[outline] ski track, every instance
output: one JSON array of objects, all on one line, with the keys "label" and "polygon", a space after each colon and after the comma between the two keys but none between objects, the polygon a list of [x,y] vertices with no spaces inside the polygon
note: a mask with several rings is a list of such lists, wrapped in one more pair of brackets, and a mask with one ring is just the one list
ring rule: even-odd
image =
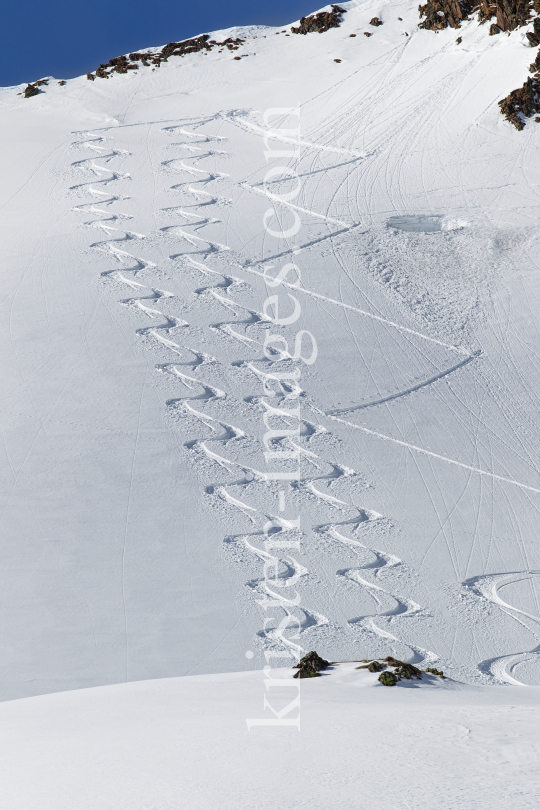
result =
[{"label": "ski track", "polygon": [[466,590],[495,605],[503,612],[518,622],[534,635],[539,644],[530,650],[497,657],[480,662],[478,668],[484,674],[488,674],[500,682],[516,685],[525,686],[526,684],[514,676],[513,672],[519,665],[531,660],[540,660],[540,617],[520,609],[503,600],[499,593],[504,586],[526,580],[531,580],[536,577],[540,577],[540,571],[534,570],[527,570],[478,576],[465,580],[462,584]]},{"label": "ski track", "polygon": [[[159,264],[123,249],[126,244],[146,240],[145,235],[120,228],[123,221],[132,219],[131,215],[116,211],[116,206],[128,197],[111,195],[108,187],[116,182],[131,180],[131,176],[99,164],[129,157],[129,152],[111,147],[112,138],[86,132],[72,147],[89,149],[98,155],[72,163],[72,170],[92,173],[96,179],[69,187],[70,194],[86,194],[94,200],[73,206],[73,211],[100,217],[83,225],[103,231],[108,238],[90,246],[117,265],[101,272],[101,278],[128,287],[134,294],[118,303],[157,323],[136,329],[137,334],[183,359],[156,365],[156,372],[168,376],[181,387],[181,395],[166,399],[165,408],[176,421],[179,416],[205,427],[201,435],[193,434],[183,445],[195,457],[194,473],[203,480],[209,463],[225,472],[226,480],[204,485],[207,496],[217,500],[228,513],[250,523],[253,531],[224,536],[225,548],[243,548],[267,563],[275,559],[257,544],[264,536],[261,525],[273,519],[278,536],[305,536],[282,517],[271,516],[249,502],[249,489],[262,486],[275,496],[277,485],[266,473],[224,455],[231,442],[256,442],[255,438],[228,421],[198,410],[204,406],[235,407],[229,392],[193,375],[202,367],[216,365],[216,358],[199,349],[184,346],[176,333],[190,331],[188,322],[164,313],[159,307],[174,300],[175,294],[136,280],[142,274],[146,281],[157,269]],[[342,532],[358,535],[368,525],[383,518],[378,513],[353,505],[328,491],[338,482],[356,480],[359,474],[349,467],[325,460],[304,445],[330,432],[324,427],[302,418],[297,436],[273,440],[274,447],[293,449],[312,469],[312,473],[288,484],[290,492],[315,504],[325,512],[356,513],[354,517],[315,526],[314,530],[369,560],[358,567],[338,569],[336,576],[368,591],[377,606],[376,613],[349,619],[349,628],[377,636],[391,647],[401,643],[410,649],[415,663],[429,664],[438,660],[438,656],[399,638],[384,627],[424,613],[421,607],[372,581],[385,573],[385,581],[402,562],[394,556],[368,546]],[[206,262],[209,257],[226,255],[232,249],[226,244],[193,233],[221,221],[204,213],[208,207],[229,205],[231,200],[206,190],[207,184],[231,182],[229,173],[206,170],[195,165],[206,158],[231,159],[229,152],[208,149],[208,144],[226,142],[226,137],[202,135],[175,124],[160,130],[169,135],[181,135],[189,139],[167,147],[190,152],[189,156],[161,161],[164,174],[185,173],[191,180],[171,185],[170,192],[195,197],[198,202],[161,209],[164,216],[179,217],[183,222],[160,228],[160,233],[186,242],[195,251],[172,254],[170,260],[178,260],[211,282],[194,290],[194,297],[204,303],[208,298],[232,313],[233,318],[208,324],[209,331],[220,340],[234,340],[252,350],[265,344],[246,333],[272,322],[260,312],[234,300],[229,294],[247,283],[233,275],[212,269]],[[427,380],[379,400],[327,412],[326,416],[338,420],[337,414],[373,407],[411,394],[463,368],[480,354],[442,341],[311,290],[284,283],[287,287],[456,352],[464,359]],[[329,617],[285,598],[282,591],[273,591],[266,580],[249,578],[244,584],[247,591],[262,606],[277,605],[296,624],[298,644],[282,636],[282,640],[297,658],[303,650],[304,634],[333,624]],[[239,118],[237,112],[220,114],[242,129],[316,151],[327,151],[361,160],[366,154],[306,141],[283,138]],[[300,249],[317,244],[359,226],[287,203],[290,207],[342,229],[304,244]],[[308,570],[292,557],[280,562],[284,570],[275,585],[283,587],[310,576]],[[275,362],[267,357],[233,361],[230,369],[246,368],[259,377],[263,375],[253,362],[273,363],[293,358],[277,349]],[[279,645],[277,631],[259,631],[257,641],[263,651]],[[278,196],[244,182],[241,186],[278,202]],[[241,266],[245,272],[265,277],[247,261]],[[243,401],[259,409],[263,398],[249,397]],[[307,393],[293,388],[282,399]],[[496,678],[499,672],[494,663],[491,671]],[[186,360],[186,352],[196,359]]]},{"label": "ski track", "polygon": [[315,532],[343,545],[355,554],[367,558],[363,564],[350,568],[336,570],[336,576],[359,586],[369,594],[376,606],[376,613],[353,617],[348,620],[350,628],[370,637],[374,635],[390,646],[394,655],[398,657],[397,645],[403,645],[411,651],[410,663],[429,666],[440,660],[439,656],[435,653],[406,641],[384,628],[391,625],[398,620],[425,615],[424,609],[413,601],[402,597],[365,577],[371,573],[376,580],[383,574],[386,586],[394,570],[403,566],[402,561],[394,555],[386,553],[365,544],[343,533],[344,529],[357,535],[373,522],[382,520],[383,516],[375,511],[357,508],[357,515],[347,520],[315,526]]}]

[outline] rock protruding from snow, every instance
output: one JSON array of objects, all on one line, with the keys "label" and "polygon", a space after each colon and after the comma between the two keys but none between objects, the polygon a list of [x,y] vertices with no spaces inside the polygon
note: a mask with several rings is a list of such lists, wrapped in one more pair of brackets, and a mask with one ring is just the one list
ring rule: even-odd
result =
[{"label": "rock protruding from snow", "polygon": [[31,97],[40,93],[39,89],[35,85],[29,84],[25,89],[24,93],[24,97],[27,98]]},{"label": "rock protruding from snow", "polygon": [[533,5],[532,0],[496,0],[496,2],[489,2],[489,0],[483,0],[478,7],[478,18],[481,23],[496,18],[496,25],[503,31],[512,31],[522,26],[527,25],[530,21]]},{"label": "rock protruding from snow", "polygon": [[395,674],[387,671],[383,671],[379,676],[378,680],[385,686],[394,686],[398,683],[398,679]]},{"label": "rock protruding from snow", "polygon": [[304,678],[319,677],[319,672],[327,668],[330,662],[320,657],[315,651],[311,651],[302,658],[297,666],[295,668],[299,670],[294,676],[294,678]]},{"label": "rock protruding from snow", "polygon": [[346,10],[337,5],[332,5],[332,10],[329,12],[320,12],[316,14],[301,18],[300,23],[298,27],[291,27],[291,32],[297,34],[306,34],[314,32],[323,33],[329,29],[339,27],[341,22],[341,16]]},{"label": "rock protruding from snow", "polygon": [[375,673],[381,673],[378,679],[384,686],[393,686],[403,679],[408,680],[422,680],[423,673],[434,675],[444,679],[443,672],[431,667],[423,671],[410,663],[396,659],[392,656],[388,656],[383,659],[374,659],[368,662],[365,658],[362,665],[356,669],[366,669],[370,672]]},{"label": "rock protruding from snow", "polygon": [[[502,114],[511,123],[519,130],[523,130],[525,123],[524,118],[529,118],[536,114],[540,114],[540,83],[537,78],[533,78],[529,77],[522,87],[513,91],[506,97],[499,102]],[[540,117],[535,119],[539,121]]]},{"label": "rock protruding from snow", "polygon": [[[478,21],[483,24],[495,18],[496,22],[490,23],[489,36],[497,35],[503,32],[511,32],[519,28],[530,24],[534,11],[540,13],[540,0],[482,0],[478,3],[473,0],[427,0],[426,4],[419,6],[420,17],[424,18],[418,28],[437,31],[450,27],[459,28],[463,20],[469,20],[471,14],[478,12]],[[530,68],[535,78],[528,78],[521,88],[514,90],[499,102],[501,114],[520,131],[524,128],[526,119],[536,115],[535,121],[540,123],[540,53]],[[526,38],[531,47],[540,46],[540,17],[533,20],[533,31],[526,32]]]},{"label": "rock protruding from snow", "polygon": [[419,28],[436,31],[444,29],[448,27],[459,28],[462,20],[467,18],[470,8],[469,4],[457,2],[459,0],[428,0],[427,4],[419,6],[420,18],[425,17],[425,20],[419,24]]},{"label": "rock protruding from snow", "polygon": [[[484,23],[496,17],[496,26],[502,31],[512,31],[529,23],[531,18],[533,9],[538,11],[539,0],[484,0],[477,2],[466,0],[428,0],[426,4],[419,6],[420,17],[426,19],[418,26],[424,29],[437,31],[448,27],[459,28],[463,20],[469,19],[471,14],[478,12],[478,22]],[[490,35],[497,33],[493,24],[490,29]]]},{"label": "rock protruding from snow", "polygon": [[158,68],[162,62],[167,62],[171,56],[184,56],[202,51],[211,51],[213,47],[226,48],[231,51],[237,50],[245,40],[238,38],[228,38],[222,42],[210,39],[210,35],[204,34],[198,37],[180,42],[170,42],[157,52],[131,52],[128,57],[124,55],[112,58],[107,64],[101,64],[94,73],[88,73],[87,78],[92,81],[95,77],[102,78],[107,78],[114,72],[125,74],[132,70],[138,70],[138,61],[145,67],[153,66]]}]

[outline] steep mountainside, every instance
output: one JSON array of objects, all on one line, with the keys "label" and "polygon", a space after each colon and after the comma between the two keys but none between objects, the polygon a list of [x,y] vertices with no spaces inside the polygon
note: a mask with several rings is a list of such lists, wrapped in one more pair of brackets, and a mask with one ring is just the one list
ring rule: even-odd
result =
[{"label": "steep mountainside", "polygon": [[492,5],[380,3],[355,1],[325,8],[281,28],[249,27],[213,32],[120,56],[75,80],[43,79],[25,94],[25,86],[0,90],[3,270],[1,277],[1,482],[3,699],[138,679],[239,670],[290,662],[313,648],[331,660],[390,655],[476,683],[539,683],[540,561],[537,533],[540,492],[538,275],[540,182],[537,74],[518,92],[538,54],[536,5]]}]

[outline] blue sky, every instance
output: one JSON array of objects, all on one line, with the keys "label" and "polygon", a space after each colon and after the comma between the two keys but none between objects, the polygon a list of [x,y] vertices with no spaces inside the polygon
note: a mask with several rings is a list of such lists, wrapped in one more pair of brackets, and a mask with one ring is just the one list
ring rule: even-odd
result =
[{"label": "blue sky", "polygon": [[0,86],[9,86],[51,75],[60,79],[72,78],[95,68],[100,63],[120,54],[187,38],[205,32],[235,25],[252,24],[284,25],[318,9],[320,0],[221,0],[176,0],[153,0],[149,2],[118,0],[61,0],[18,2],[5,0],[0,11]]}]

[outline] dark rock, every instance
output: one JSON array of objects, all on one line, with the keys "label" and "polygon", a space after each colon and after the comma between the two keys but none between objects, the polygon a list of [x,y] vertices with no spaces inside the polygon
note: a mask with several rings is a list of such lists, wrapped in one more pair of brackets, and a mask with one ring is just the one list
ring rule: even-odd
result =
[{"label": "dark rock", "polygon": [[497,23],[503,31],[512,31],[519,27],[527,24],[530,18],[530,0],[497,0],[496,4],[497,8]]},{"label": "dark rock", "polygon": [[[436,31],[449,27],[459,28],[462,20],[467,20],[473,12],[478,12],[478,21],[482,24],[495,18],[489,29],[489,36],[497,35],[502,32],[509,32],[530,24],[533,10],[540,14],[540,0],[427,0],[426,4],[419,6],[420,17],[424,19],[418,27]],[[540,59],[538,55],[528,70],[535,75],[535,79],[528,79],[522,87],[513,91],[504,99],[499,102],[502,115],[519,130],[523,129],[525,119],[540,111],[539,106],[539,87]],[[533,20],[533,32],[526,32],[528,43],[533,47],[540,45],[540,17]]]},{"label": "dark rock", "polygon": [[310,667],[317,671],[323,670],[328,667],[330,662],[320,657],[315,651],[311,651],[300,659],[299,664],[293,668],[300,669],[303,667]]},{"label": "dark rock", "polygon": [[87,79],[93,81],[94,81],[95,78],[93,74],[91,73],[87,73]]},{"label": "dark rock", "polygon": [[428,673],[435,675],[443,679],[445,678],[443,671],[440,671],[435,668],[429,667],[430,668],[426,668],[425,672]]},{"label": "dark rock", "polygon": [[302,667],[297,671],[293,677],[299,679],[316,677],[320,677],[320,673],[312,667],[308,665]]},{"label": "dark rock", "polygon": [[413,677],[419,680],[422,680],[422,671],[410,663],[401,661],[390,656],[389,656],[384,659],[388,665],[395,668],[395,674],[398,680],[404,679],[411,680]]},{"label": "dark rock", "polygon": [[323,33],[331,28],[336,28],[340,26],[341,21],[341,15],[345,13],[345,10],[337,5],[332,5],[332,10],[329,12],[320,12],[316,14],[301,18],[300,23],[298,27],[291,27],[291,32],[297,34],[301,34],[305,35],[312,32]]},{"label": "dark rock", "polygon": [[456,40],[457,45],[458,44],[461,44],[462,40],[462,37],[458,37]]},{"label": "dark rock", "polygon": [[153,58],[153,54],[145,52],[135,52],[129,54],[129,58],[132,62],[141,61],[146,61]]},{"label": "dark rock", "polygon": [[235,60],[241,60],[241,57],[240,56],[236,56],[232,58]]},{"label": "dark rock", "polygon": [[27,98],[37,95],[41,92],[40,91],[35,85],[29,84],[26,88],[24,92],[24,97]]},{"label": "dark rock", "polygon": [[384,671],[380,674],[378,680],[385,686],[395,686],[399,680],[393,673]]},{"label": "dark rock", "polygon": [[423,22],[419,24],[419,28],[434,31],[442,30],[448,27],[459,28],[462,20],[467,18],[471,8],[467,0],[437,0],[427,0],[427,4],[418,6],[420,18],[425,18]]},{"label": "dark rock", "polygon": [[171,42],[166,45],[158,53],[140,52],[133,52],[129,54],[129,59],[124,55],[113,58],[106,64],[100,65],[95,75],[100,78],[108,78],[112,71],[125,74],[130,70],[138,70],[138,65],[133,63],[141,62],[145,66],[159,66],[163,62],[167,62],[170,56],[183,56],[187,54],[210,50],[215,45],[221,46],[226,45],[231,49],[235,50],[245,41],[239,38],[235,39],[229,38],[222,43],[218,43],[214,41],[209,42],[210,36],[206,34],[195,38],[179,42]]},{"label": "dark rock", "polygon": [[496,21],[499,28],[503,31],[511,31],[526,24],[530,21],[532,0],[481,0],[480,4],[474,8],[478,8],[478,20],[482,23],[496,17]]},{"label": "dark rock", "polygon": [[59,82],[58,80],[58,84],[62,86],[66,84],[66,81],[64,80],[60,80]]},{"label": "dark rock", "polygon": [[340,63],[341,63],[341,59],[337,58],[333,60],[335,61],[333,62]]},{"label": "dark rock", "polygon": [[519,130],[524,129],[524,123],[523,118],[529,118],[536,114],[540,113],[540,82],[529,77],[522,87],[513,91],[505,98],[498,103],[505,118]]},{"label": "dark rock", "polygon": [[375,27],[377,27],[383,25],[383,22],[377,17],[375,17],[371,19],[369,24]]},{"label": "dark rock", "polygon": [[356,34],[350,34],[349,36],[352,38],[356,37]]},{"label": "dark rock", "polygon": [[364,34],[366,37],[370,37],[372,36],[372,32],[364,32]]},{"label": "dark rock", "polygon": [[418,680],[422,680],[422,674],[420,670],[411,664],[404,662],[400,662],[399,666],[395,668],[395,674],[399,680],[403,678],[408,680],[412,680],[412,678],[416,678]]}]

